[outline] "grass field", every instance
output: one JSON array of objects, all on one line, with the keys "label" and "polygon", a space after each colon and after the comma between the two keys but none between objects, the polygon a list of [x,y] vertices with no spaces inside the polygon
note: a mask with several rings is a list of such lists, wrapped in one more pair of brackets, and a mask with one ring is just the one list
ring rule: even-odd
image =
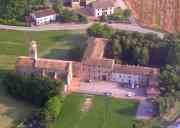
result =
[{"label": "grass field", "polygon": [[80,50],[84,49],[86,38],[86,36],[84,32],[72,31],[57,31],[35,32],[28,32],[18,31],[0,30],[0,128],[10,128],[10,126],[14,124],[14,121],[22,120],[23,119],[30,113],[34,110],[34,107],[30,105],[12,98],[12,97],[8,96],[3,90],[1,84],[1,76],[3,75],[3,71],[9,70],[13,70],[15,65],[16,57],[26,55],[28,55],[28,50],[29,44],[31,40],[36,40],[38,43],[38,56],[43,57],[51,58],[68,59],[78,59],[79,56],[73,56],[77,53],[75,53],[76,49]]},{"label": "grass field", "polygon": [[92,105],[88,112],[82,112],[81,109],[82,105],[86,98],[85,96],[77,95],[78,94],[74,94],[67,97],[66,101],[58,120],[56,121],[54,126],[52,127],[55,128],[132,128],[132,125],[135,119],[135,113],[138,103],[134,101],[122,100],[105,97],[98,96],[92,97]]},{"label": "grass field", "polygon": [[77,32],[69,31],[56,31],[36,32],[28,32],[18,31],[0,30],[0,70],[6,70],[13,69],[15,64],[16,57],[18,56],[27,55],[28,53],[29,42],[32,40],[36,40],[38,43],[38,55],[42,57],[42,56],[51,58],[55,58],[66,59],[70,58],[73,59],[71,55],[75,55],[74,54],[70,54],[70,51],[74,53],[74,49],[81,48],[82,50],[85,43],[84,43],[86,39],[86,35],[84,33],[76,31]]}]

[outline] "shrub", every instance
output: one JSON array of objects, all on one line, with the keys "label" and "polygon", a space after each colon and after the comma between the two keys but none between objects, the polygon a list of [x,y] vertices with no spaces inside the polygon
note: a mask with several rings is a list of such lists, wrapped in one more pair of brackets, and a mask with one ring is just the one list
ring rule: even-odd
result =
[{"label": "shrub", "polygon": [[70,10],[64,9],[60,9],[62,10],[58,12],[59,14],[59,18],[57,19],[61,22],[74,22],[87,23],[87,18],[84,16],[78,13],[74,12]]},{"label": "shrub", "polygon": [[58,96],[53,96],[55,97],[50,98],[46,104],[45,111],[46,120],[49,121],[51,121],[56,120],[60,113],[62,105],[63,105],[63,100],[62,96],[61,98]]},{"label": "shrub", "polygon": [[0,17],[0,24],[15,25],[16,23],[16,19],[1,19]]},{"label": "shrub", "polygon": [[107,38],[111,38],[112,34],[113,36],[114,30],[106,25],[99,23],[97,23],[93,25],[89,28],[88,28],[87,32],[89,36],[100,37]]}]

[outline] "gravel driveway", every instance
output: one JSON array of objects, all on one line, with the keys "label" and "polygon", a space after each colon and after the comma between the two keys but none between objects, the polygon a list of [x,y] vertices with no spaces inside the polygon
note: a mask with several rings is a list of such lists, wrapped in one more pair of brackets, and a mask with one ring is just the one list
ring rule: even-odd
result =
[{"label": "gravel driveway", "polygon": [[142,100],[144,101],[141,101],[139,105],[137,110],[136,117],[138,119],[151,119],[155,113],[153,112],[155,112],[154,107],[152,103],[146,100]]}]

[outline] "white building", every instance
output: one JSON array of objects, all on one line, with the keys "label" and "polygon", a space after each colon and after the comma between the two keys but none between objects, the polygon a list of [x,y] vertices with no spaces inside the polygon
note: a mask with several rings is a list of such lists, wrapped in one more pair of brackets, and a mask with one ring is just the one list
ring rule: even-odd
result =
[{"label": "white building", "polygon": [[56,19],[57,15],[55,11],[51,9],[45,9],[41,10],[35,11],[31,14],[32,20],[33,21],[35,25],[41,25],[50,23],[56,21]]},{"label": "white building", "polygon": [[113,69],[111,77],[111,81],[112,81],[124,84],[126,87],[131,88],[135,88],[144,87],[151,81],[150,79],[152,74],[158,74],[157,70],[152,68],[146,67],[137,66],[123,65],[115,64]]},{"label": "white building", "polygon": [[137,88],[141,86],[147,82],[147,78],[144,76],[131,74],[119,73],[112,73],[112,81],[120,83],[123,83],[127,85],[127,87],[132,88]]},{"label": "white building", "polygon": [[114,12],[114,2],[110,0],[97,0],[96,2],[92,3],[91,7],[91,11],[92,13],[95,17],[106,16],[112,15]]}]

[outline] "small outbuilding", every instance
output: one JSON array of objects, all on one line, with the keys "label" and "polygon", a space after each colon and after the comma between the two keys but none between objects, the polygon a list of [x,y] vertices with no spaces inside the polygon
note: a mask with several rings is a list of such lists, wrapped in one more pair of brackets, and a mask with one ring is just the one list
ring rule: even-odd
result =
[{"label": "small outbuilding", "polygon": [[90,5],[90,6],[92,14],[96,17],[107,16],[112,15],[114,12],[114,1],[110,0],[98,0],[94,2]]},{"label": "small outbuilding", "polygon": [[35,25],[39,25],[48,24],[52,22],[55,22],[56,20],[57,15],[55,11],[52,9],[40,9],[42,10],[34,11],[35,12],[31,13],[32,21]]}]

